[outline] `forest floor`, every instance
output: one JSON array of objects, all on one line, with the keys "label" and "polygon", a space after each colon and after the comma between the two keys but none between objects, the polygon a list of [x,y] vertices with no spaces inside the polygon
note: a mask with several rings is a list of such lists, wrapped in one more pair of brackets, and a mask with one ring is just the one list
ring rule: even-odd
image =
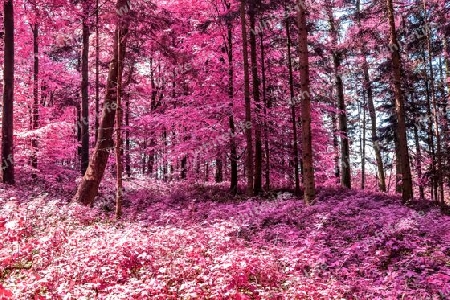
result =
[{"label": "forest floor", "polygon": [[108,183],[102,190],[101,198],[92,209],[70,202],[70,192],[63,196],[58,192],[42,193],[38,187],[31,191],[20,188],[0,187],[0,299],[303,299],[450,299],[450,217],[441,215],[440,211],[429,206],[414,209],[401,205],[398,198],[356,191],[325,189],[320,192],[315,205],[306,207],[300,199],[292,199],[289,194],[279,194],[269,199],[229,198],[225,186],[149,185],[145,181],[136,179],[125,184],[124,218],[114,222],[113,189]]}]

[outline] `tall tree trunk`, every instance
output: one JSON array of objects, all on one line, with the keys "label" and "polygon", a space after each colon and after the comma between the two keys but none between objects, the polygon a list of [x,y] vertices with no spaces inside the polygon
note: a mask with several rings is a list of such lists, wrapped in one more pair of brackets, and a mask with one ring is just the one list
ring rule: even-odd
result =
[{"label": "tall tree trunk", "polygon": [[299,168],[299,157],[298,142],[297,123],[296,108],[296,104],[294,100],[294,81],[292,64],[291,49],[290,24],[288,17],[286,19],[285,26],[286,30],[287,42],[288,67],[289,71],[289,77],[290,99],[291,99],[290,103],[292,123],[293,133],[293,148],[294,170],[294,179],[295,185],[294,194],[299,197],[300,193]]},{"label": "tall tree trunk", "polygon": [[414,135],[416,150],[416,169],[419,185],[419,191],[420,197],[421,199],[425,199],[424,189],[422,183],[421,184],[422,174],[422,168],[421,163],[422,159],[421,150],[417,126],[413,126],[414,131]]},{"label": "tall tree trunk", "polygon": [[125,94],[126,99],[125,104],[126,102],[125,123],[126,127],[125,132],[125,161],[126,163],[125,167],[125,171],[127,175],[127,177],[131,177],[131,155],[130,151],[131,149],[130,132],[129,128],[130,124],[130,98],[129,94]]},{"label": "tall tree trunk", "polygon": [[[38,42],[39,26],[35,24],[30,26],[32,27],[33,39],[33,94],[32,120],[32,130],[37,130],[39,126],[39,40]],[[31,156],[32,178],[36,178],[37,177],[36,173],[38,165],[37,157],[38,145],[37,137],[34,136],[31,141],[32,152]]]},{"label": "tall tree trunk", "polygon": [[373,99],[373,93],[372,84],[370,80],[368,64],[365,55],[363,57],[364,61],[363,65],[364,73],[364,84],[367,91],[367,95],[369,115],[371,123],[371,135],[372,145],[375,153],[375,157],[377,166],[378,182],[379,189],[383,192],[386,192],[386,185],[384,165],[381,154],[381,147],[379,143],[377,132],[377,120],[375,107]]},{"label": "tall tree trunk", "polygon": [[215,182],[217,183],[221,183],[223,180],[223,163],[220,151],[218,151],[216,158],[216,165]]},{"label": "tall tree trunk", "polygon": [[413,199],[413,192],[412,181],[409,158],[406,130],[406,125],[405,106],[402,88],[401,85],[401,65],[400,48],[397,39],[397,34],[395,25],[394,12],[392,0],[387,0],[387,8],[390,30],[390,42],[393,51],[391,51],[392,57],[392,67],[394,84],[397,124],[397,132],[399,147],[399,155],[400,161],[396,161],[402,165],[402,197],[404,203]]},{"label": "tall tree trunk", "polygon": [[99,0],[96,0],[96,47],[95,68],[96,72],[95,85],[95,143],[96,145],[98,140],[99,124],[99,103],[100,99],[99,92],[99,42]]},{"label": "tall tree trunk", "polygon": [[[245,14],[246,16],[246,0],[242,0],[240,9],[241,27],[242,38],[243,48],[244,72],[244,89],[245,111],[245,119],[247,124],[252,124],[251,112],[250,89],[249,69],[248,54],[248,49],[247,32]],[[246,126],[245,129],[247,152],[245,170],[246,168],[247,186],[246,192],[249,196],[253,194],[253,188],[254,184],[253,175],[253,149],[252,126]]]},{"label": "tall tree trunk", "polygon": [[[425,70],[424,75],[426,101],[427,117],[428,124],[427,131],[427,142],[430,154],[431,154],[431,176],[430,181],[431,195],[432,201],[438,201],[437,197],[438,190],[438,186],[436,178],[436,153],[434,141],[434,123],[431,118],[432,114],[432,106],[430,82],[427,70],[426,72]],[[424,62],[427,61],[426,57],[425,48],[423,48],[422,56]]]},{"label": "tall tree trunk", "polygon": [[82,49],[82,54],[81,71],[82,75],[81,92],[82,96],[81,103],[81,154],[80,158],[81,160],[81,174],[84,175],[89,163],[89,60],[89,40],[90,32],[89,27],[87,23],[87,19],[89,12],[85,8],[85,15],[83,20],[82,31],[82,40],[83,44]]},{"label": "tall tree trunk", "polygon": [[263,40],[263,36],[260,32],[260,40],[261,62],[262,84],[262,94],[264,106],[264,140],[265,162],[265,182],[264,187],[266,191],[270,191],[270,153],[269,132],[269,123],[267,119],[268,117],[268,109],[270,109],[270,102],[266,94],[266,73],[265,54],[265,50]]},{"label": "tall tree trunk", "polygon": [[366,177],[365,170],[366,150],[365,152],[366,142],[366,103],[365,94],[363,97],[363,103],[360,103],[360,115],[362,114],[363,118],[361,127],[362,127],[360,139],[360,143],[361,165],[361,185],[360,187],[363,191],[365,188],[365,183]]},{"label": "tall tree trunk", "polygon": [[[227,51],[228,57],[228,96],[230,101],[229,104],[229,116],[230,138],[230,191],[233,195],[237,194],[238,188],[238,161],[237,148],[235,138],[235,130],[233,110],[234,104],[234,77],[233,54],[233,26],[231,21],[228,21],[227,26]],[[227,9],[230,9],[231,4],[227,4]]]},{"label": "tall tree trunk", "polygon": [[302,1],[299,0],[298,9],[299,47],[300,89],[303,100],[301,105],[302,117],[302,154],[304,173],[304,198],[306,203],[309,204],[314,200],[316,194],[315,189],[314,162],[312,145],[311,124],[311,111],[309,62],[307,43],[308,34],[306,20],[306,9]]},{"label": "tall tree trunk", "polygon": [[[123,63],[122,50],[122,39],[121,32],[120,30],[116,33],[118,34],[117,41],[118,54],[117,59],[118,60],[117,65],[118,66],[116,94],[117,98],[116,129],[116,143],[115,147],[116,161],[116,204],[116,219],[120,219],[122,215],[123,187],[123,155],[122,124],[123,120],[122,99],[122,69]],[[130,69],[130,74],[132,71]]]},{"label": "tall tree trunk", "polygon": [[[377,168],[377,172],[378,184],[380,191],[386,192],[386,186],[385,173],[384,166],[381,154],[381,147],[379,143],[377,133],[376,112],[374,103],[373,98],[373,91],[372,84],[370,79],[369,70],[369,66],[367,61],[366,50],[364,43],[362,49],[363,64],[364,82],[364,89],[367,93],[367,102],[369,114],[371,125],[371,134],[372,146],[374,150]],[[357,0],[356,5],[356,15],[358,22],[358,26],[361,27],[360,20],[361,3],[360,0]]]},{"label": "tall tree trunk", "polygon": [[[92,204],[98,192],[99,185],[103,177],[110,151],[114,146],[113,134],[114,128],[114,124],[117,106],[117,86],[118,78],[119,66],[119,51],[120,51],[121,64],[125,56],[126,42],[128,28],[127,24],[118,16],[119,20],[116,26],[114,37],[114,58],[110,65],[105,98],[97,143],[94,150],[87,170],[79,186],[76,194],[74,200],[86,205]],[[118,0],[116,8],[128,7],[125,0]],[[118,42],[119,31],[122,38],[119,49],[119,40]]]},{"label": "tall tree trunk", "polygon": [[[428,19],[425,15],[425,27],[428,55],[428,67],[430,72],[430,76],[431,96],[433,108],[433,115],[435,132],[436,142],[436,183],[439,189],[439,194],[436,200],[443,205],[445,204],[444,199],[444,185],[442,175],[442,158],[441,151],[442,153],[440,126],[439,112],[436,97],[435,87],[434,72],[432,60],[432,52],[431,39],[429,29]],[[426,2],[427,1],[423,0],[424,13],[427,14],[426,6]]]},{"label": "tall tree trunk", "polygon": [[253,97],[256,107],[255,133],[255,153],[254,186],[254,195],[259,195],[262,191],[262,141],[261,118],[261,108],[259,86],[258,68],[257,57],[257,49],[255,24],[256,22],[256,5],[254,0],[251,0],[249,6],[250,39],[251,59],[252,79]]},{"label": "tall tree trunk", "polygon": [[4,39],[3,78],[4,82],[3,89],[2,129],[2,150],[1,154],[2,176],[2,182],[8,184],[15,184],[14,171],[14,162],[13,157],[14,153],[13,148],[13,113],[14,91],[14,19],[13,0],[4,0]]},{"label": "tall tree trunk", "polygon": [[334,60],[335,76],[337,93],[338,97],[338,114],[339,126],[341,145],[340,154],[341,152],[341,185],[347,188],[351,188],[351,180],[350,157],[350,151],[349,146],[347,118],[346,106],[344,96],[344,89],[342,77],[339,73],[341,59],[337,53],[333,55]]},{"label": "tall tree trunk", "polygon": [[339,134],[337,118],[335,111],[331,112],[331,120],[333,132],[333,139],[334,159],[334,172],[335,180],[336,184],[340,184],[340,157],[339,144],[339,140],[338,138]]},{"label": "tall tree trunk", "polygon": [[[344,86],[341,74],[340,73],[342,58],[342,54],[337,50],[333,50],[332,53],[334,68],[335,85],[336,89],[338,102],[337,105],[338,110],[339,132],[341,144],[340,150],[341,158],[341,185],[347,188],[351,188],[351,180],[350,157],[350,152],[348,134],[348,126],[346,106],[344,95]],[[333,41],[336,45],[338,42],[338,34],[332,10],[329,7],[328,11],[330,27],[330,33]]]}]

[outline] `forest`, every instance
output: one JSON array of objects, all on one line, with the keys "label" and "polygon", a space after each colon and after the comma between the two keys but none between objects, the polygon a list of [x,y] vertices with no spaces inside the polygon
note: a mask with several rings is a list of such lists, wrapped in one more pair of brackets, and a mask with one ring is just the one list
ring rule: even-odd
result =
[{"label": "forest", "polygon": [[444,0],[4,0],[0,15],[1,155],[0,196],[0,299],[350,299],[450,299],[450,1]]}]

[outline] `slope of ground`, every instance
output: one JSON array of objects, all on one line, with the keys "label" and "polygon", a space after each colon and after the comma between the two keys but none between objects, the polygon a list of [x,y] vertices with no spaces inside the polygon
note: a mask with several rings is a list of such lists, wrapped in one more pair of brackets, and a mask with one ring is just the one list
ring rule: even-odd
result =
[{"label": "slope of ground", "polygon": [[47,194],[31,196],[24,192],[4,188],[0,193],[0,299],[269,299],[446,299],[450,297],[450,218],[433,209],[419,211],[402,206],[397,199],[377,194],[337,190],[322,191],[315,205],[307,207],[300,201],[281,194],[274,200],[249,199],[245,201],[224,201],[225,193],[208,188],[184,195],[182,187],[166,187],[158,192],[153,188],[146,188],[144,182],[135,181],[127,184],[124,219],[118,223],[112,220],[110,197],[99,201],[94,209],[67,203],[67,199],[58,200]]}]

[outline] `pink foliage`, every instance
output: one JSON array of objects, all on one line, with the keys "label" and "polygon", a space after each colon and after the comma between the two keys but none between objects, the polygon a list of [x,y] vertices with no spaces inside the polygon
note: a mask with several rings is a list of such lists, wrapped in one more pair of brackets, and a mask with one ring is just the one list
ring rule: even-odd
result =
[{"label": "pink foliage", "polygon": [[69,205],[45,196],[1,199],[0,229],[3,237],[0,250],[0,272],[3,284],[0,288],[0,295],[17,299],[80,299],[84,297],[103,299],[205,299],[398,299],[436,299],[450,295],[450,219],[435,210],[417,211],[400,205],[398,200],[381,195],[349,191],[323,190],[314,206],[306,207],[301,201],[279,198],[271,201],[255,199],[244,202],[218,202],[213,198],[203,199],[187,194],[191,198],[174,200],[157,192],[157,185],[151,190],[143,190],[137,181],[127,185],[125,216],[122,222],[113,222],[110,215],[99,206],[92,210],[75,204]]}]

